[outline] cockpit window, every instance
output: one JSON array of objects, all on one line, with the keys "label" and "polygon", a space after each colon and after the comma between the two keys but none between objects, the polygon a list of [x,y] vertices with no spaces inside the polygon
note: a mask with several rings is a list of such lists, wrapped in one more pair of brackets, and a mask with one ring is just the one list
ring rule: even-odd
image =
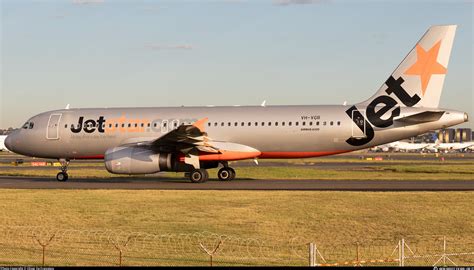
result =
[{"label": "cockpit window", "polygon": [[24,129],[33,129],[34,125],[34,123],[32,122],[27,122],[21,127]]}]

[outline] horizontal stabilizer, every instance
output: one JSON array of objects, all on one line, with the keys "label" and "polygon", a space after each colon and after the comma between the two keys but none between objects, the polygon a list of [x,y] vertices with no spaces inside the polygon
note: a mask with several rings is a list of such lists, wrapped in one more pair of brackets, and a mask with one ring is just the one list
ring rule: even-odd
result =
[{"label": "horizontal stabilizer", "polygon": [[443,111],[427,111],[423,112],[404,117],[399,118],[397,119],[393,119],[397,122],[399,122],[409,124],[417,124],[436,121],[440,119],[445,112]]}]

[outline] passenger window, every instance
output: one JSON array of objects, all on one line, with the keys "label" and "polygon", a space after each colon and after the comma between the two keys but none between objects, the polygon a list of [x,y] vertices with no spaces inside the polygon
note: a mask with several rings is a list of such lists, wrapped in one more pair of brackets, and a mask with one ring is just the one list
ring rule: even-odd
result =
[{"label": "passenger window", "polygon": [[67,128],[67,126],[69,125],[65,124],[65,128]]},{"label": "passenger window", "polygon": [[208,124],[209,128],[211,125],[210,121]]},{"label": "passenger window", "polygon": [[317,120],[316,125],[319,126],[320,122],[318,121]]},{"label": "passenger window", "polygon": [[326,121],[324,121],[323,123],[324,127],[326,125]]},{"label": "passenger window", "polygon": [[303,120],[302,125],[305,126],[306,122],[304,121]]},{"label": "passenger window", "polygon": [[243,122],[241,122],[241,126],[244,126],[246,124]]},{"label": "passenger window", "polygon": [[221,122],[221,126],[224,126],[224,122]]},{"label": "passenger window", "polygon": [[275,126],[278,126],[278,122],[275,122]]},{"label": "passenger window", "polygon": [[149,123],[147,123],[147,127],[150,127],[152,125]]},{"label": "passenger window", "polygon": [[228,126],[230,127],[231,126],[231,122],[228,122]]},{"label": "passenger window", "polygon": [[288,125],[291,126],[292,126],[292,122],[290,121]]},{"label": "passenger window", "polygon": [[312,120],[311,122],[310,120],[309,125],[312,126],[313,124]]},{"label": "passenger window", "polygon": [[238,123],[236,122],[235,121],[234,126],[238,126]]},{"label": "passenger window", "polygon": [[282,122],[282,126],[285,126],[285,122]]},{"label": "passenger window", "polygon": [[251,126],[251,122],[248,122],[248,126]]},{"label": "passenger window", "polygon": [[298,126],[299,124],[299,122],[295,122],[295,126]]},{"label": "passenger window", "polygon": [[263,122],[260,124],[263,126],[266,124]]},{"label": "passenger window", "polygon": [[139,124],[135,123],[135,127],[138,127],[138,125]]},{"label": "passenger window", "polygon": [[268,122],[268,126],[271,126],[271,122]]},{"label": "passenger window", "polygon": [[125,127],[125,124],[122,124],[122,128]]},{"label": "passenger window", "polygon": [[255,122],[255,126],[258,126],[258,122]]},{"label": "passenger window", "polygon": [[117,124],[116,122],[115,127],[118,128],[118,123]]},{"label": "passenger window", "polygon": [[141,123],[141,127],[144,127],[144,123]]},{"label": "passenger window", "polygon": [[341,122],[339,121],[338,120],[337,125],[340,126]]},{"label": "passenger window", "polygon": [[330,125],[333,126],[333,121],[332,122],[331,120]]}]

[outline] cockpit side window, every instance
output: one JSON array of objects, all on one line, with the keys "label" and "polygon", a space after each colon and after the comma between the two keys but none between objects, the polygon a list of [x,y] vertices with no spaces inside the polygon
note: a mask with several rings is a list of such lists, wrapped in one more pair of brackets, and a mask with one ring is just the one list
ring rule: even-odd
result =
[{"label": "cockpit side window", "polygon": [[32,122],[26,122],[22,127],[22,129],[33,129],[34,125],[34,123]]}]

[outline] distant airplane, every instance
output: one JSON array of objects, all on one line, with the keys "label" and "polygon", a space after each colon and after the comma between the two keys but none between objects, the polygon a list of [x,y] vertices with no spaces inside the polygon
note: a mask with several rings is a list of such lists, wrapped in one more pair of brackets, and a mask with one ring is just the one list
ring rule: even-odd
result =
[{"label": "distant airplane", "polygon": [[8,151],[8,150],[5,145],[4,142],[7,136],[8,135],[0,135],[0,151]]},{"label": "distant airplane", "polygon": [[[468,115],[463,112],[438,108],[440,98],[456,29],[456,25],[432,26],[372,97],[354,105],[269,106],[264,103],[260,106],[130,108],[63,109],[42,113],[31,118],[18,130],[7,137],[6,146],[16,153],[36,157],[58,159],[62,165],[56,180],[63,181],[68,179],[67,168],[71,159],[104,159],[107,171],[117,174],[150,174],[162,171],[185,172],[192,182],[205,182],[209,177],[206,169],[222,166],[218,173],[219,180],[232,180],[236,172],[229,166],[228,161],[249,159],[302,158],[332,155],[363,149],[403,139],[468,121]],[[360,90],[351,89],[347,91],[360,93]],[[346,74],[339,74],[341,81]]]},{"label": "distant airplane", "polygon": [[474,146],[474,142],[466,142],[446,143],[439,143],[439,141],[438,141],[434,144],[433,148],[434,147],[439,151],[449,152],[450,151],[465,151],[469,148]]},{"label": "distant airplane", "polygon": [[374,150],[376,151],[387,152],[392,150],[396,152],[403,151],[403,152],[407,152],[416,151],[417,152],[422,150],[428,147],[430,145],[427,143],[412,143],[400,141],[396,141],[396,142],[389,143],[378,146],[376,146]]}]

